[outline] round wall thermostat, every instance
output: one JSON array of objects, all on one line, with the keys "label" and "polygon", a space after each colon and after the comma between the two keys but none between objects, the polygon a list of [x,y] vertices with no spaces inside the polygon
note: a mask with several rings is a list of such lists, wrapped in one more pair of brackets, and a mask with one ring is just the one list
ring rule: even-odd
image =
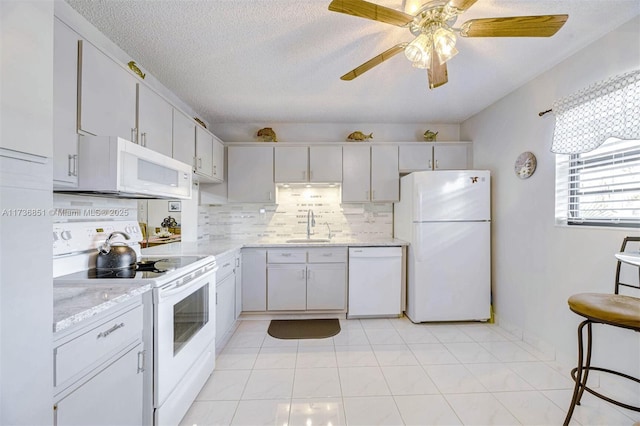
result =
[{"label": "round wall thermostat", "polygon": [[514,169],[517,176],[521,179],[525,179],[530,177],[534,172],[536,168],[537,162],[536,158],[534,154],[530,152],[524,152],[519,155],[515,162]]}]

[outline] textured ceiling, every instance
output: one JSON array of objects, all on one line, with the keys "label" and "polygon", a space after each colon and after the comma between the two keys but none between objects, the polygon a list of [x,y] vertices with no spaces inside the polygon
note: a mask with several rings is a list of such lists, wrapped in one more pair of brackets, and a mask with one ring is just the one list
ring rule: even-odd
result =
[{"label": "textured ceiling", "polygon": [[[211,123],[254,122],[315,122],[458,123],[481,110],[598,38],[640,13],[640,0],[480,0],[459,18],[456,27],[471,18],[569,13],[566,25],[552,38],[459,38],[457,46],[460,53],[448,63],[449,84],[429,91],[425,70],[414,69],[401,53],[351,82],[340,81],[340,76],[395,44],[413,40],[408,29],[328,11],[329,0],[66,0],[70,5],[126,52],[147,72],[151,74]],[[379,0],[378,4],[402,10],[403,0]]]}]

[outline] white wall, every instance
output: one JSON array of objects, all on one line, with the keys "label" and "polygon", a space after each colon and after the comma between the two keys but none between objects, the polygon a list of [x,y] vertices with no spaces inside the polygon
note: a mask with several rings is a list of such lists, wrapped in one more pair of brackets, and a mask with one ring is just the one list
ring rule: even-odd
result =
[{"label": "white wall", "polygon": [[[640,68],[640,17],[632,20],[461,124],[461,139],[474,142],[474,167],[493,171],[492,199],[493,227],[492,240],[494,305],[499,322],[523,335],[525,339],[541,348],[555,349],[558,360],[564,363],[575,363],[576,346],[576,328],[581,318],[568,310],[567,299],[571,294],[582,292],[612,292],[616,265],[613,254],[619,250],[624,235],[639,235],[639,230],[620,230],[579,227],[560,227],[554,225],[555,156],[550,151],[554,122],[552,113],[540,118],[538,112],[549,109],[555,99],[566,96],[608,77]],[[606,358],[609,365],[640,375],[640,338],[638,333],[596,330],[596,338],[606,338],[606,344],[601,341],[595,354],[595,362]],[[520,180],[513,172],[514,160],[523,151],[532,151],[538,158],[538,169],[529,180]]]},{"label": "white wall", "polygon": [[0,295],[0,425],[48,425],[53,423],[52,391],[53,379],[52,323],[52,222],[47,213],[52,206],[52,167],[51,163],[53,122],[53,4],[49,1],[13,1],[1,0],[0,5],[0,100],[0,212]]}]

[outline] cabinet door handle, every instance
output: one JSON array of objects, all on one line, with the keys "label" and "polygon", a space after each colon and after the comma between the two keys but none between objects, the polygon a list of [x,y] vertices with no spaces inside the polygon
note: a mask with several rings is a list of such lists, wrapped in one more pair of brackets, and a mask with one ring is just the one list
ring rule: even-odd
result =
[{"label": "cabinet door handle", "polygon": [[200,157],[198,157],[198,164],[197,168],[200,169],[202,168],[202,158]]},{"label": "cabinet door handle", "polygon": [[438,169],[439,167],[439,162],[437,159],[435,162],[435,168]]},{"label": "cabinet door handle", "polygon": [[428,168],[431,169],[433,169],[432,162],[432,160],[429,160],[429,164]]},{"label": "cabinet door handle", "polygon": [[272,193],[273,192],[269,191],[268,196],[269,201],[273,200],[272,199]]},{"label": "cabinet door handle", "polygon": [[146,147],[146,137],[147,133],[145,132],[143,133],[141,133],[141,145]]},{"label": "cabinet door handle", "polygon": [[137,373],[141,373],[145,371],[145,358],[146,350],[143,350],[138,352],[138,362]]},{"label": "cabinet door handle", "polygon": [[301,275],[300,279],[303,280],[305,279],[306,272],[305,270],[301,270]]},{"label": "cabinet door handle", "polygon": [[135,127],[133,128],[131,128],[131,141],[135,143],[137,143],[137,128]]},{"label": "cabinet door handle", "polygon": [[236,258],[236,265],[234,266],[239,267],[240,267],[240,258]]},{"label": "cabinet door handle", "polygon": [[213,167],[213,175],[217,175],[217,167],[215,164]]},{"label": "cabinet door handle", "polygon": [[78,155],[76,154],[69,154],[68,157],[68,176],[76,176],[77,178],[77,161]]},{"label": "cabinet door handle", "polygon": [[124,322],[119,324],[116,324],[109,329],[105,331],[101,332],[97,335],[97,339],[101,338],[105,338],[115,331],[125,326]]},{"label": "cabinet door handle", "polygon": [[282,253],[281,256],[284,257],[289,257],[293,254],[289,253]]}]

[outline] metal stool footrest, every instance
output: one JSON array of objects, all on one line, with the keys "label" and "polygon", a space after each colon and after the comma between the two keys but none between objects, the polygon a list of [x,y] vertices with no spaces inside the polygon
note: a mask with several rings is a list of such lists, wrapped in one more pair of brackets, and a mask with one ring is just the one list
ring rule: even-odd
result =
[{"label": "metal stool footrest", "polygon": [[[610,398],[597,392],[585,385],[578,384],[579,387],[584,390],[599,398],[616,405],[627,409],[640,412],[640,407],[630,405]],[[586,373],[588,371],[598,371],[611,374],[625,378],[633,381],[640,384],[640,379],[620,372],[608,369],[598,367],[590,366],[589,367],[583,366],[583,373]],[[576,384],[578,382],[577,373],[578,368],[573,368],[571,371],[571,375],[573,379]],[[579,400],[575,405],[580,405]]]}]

